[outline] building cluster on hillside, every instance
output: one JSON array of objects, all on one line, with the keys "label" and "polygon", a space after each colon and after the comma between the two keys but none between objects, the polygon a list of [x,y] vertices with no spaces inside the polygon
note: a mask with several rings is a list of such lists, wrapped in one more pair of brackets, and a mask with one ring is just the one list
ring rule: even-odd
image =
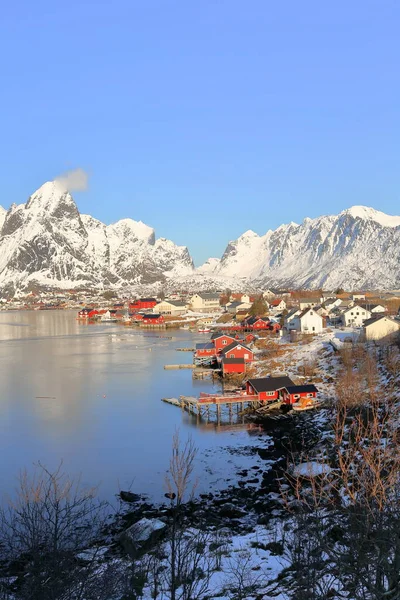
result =
[{"label": "building cluster on hillside", "polygon": [[80,292],[75,290],[31,292],[12,298],[0,298],[2,308],[8,310],[33,309],[37,310],[78,309],[80,318],[100,320],[139,322],[147,326],[159,326],[167,322],[192,316],[201,319],[204,325],[215,322],[224,313],[225,319],[243,328],[278,330],[283,327],[286,331],[304,334],[320,334],[326,327],[335,326],[362,328],[365,340],[378,340],[397,333],[400,316],[400,292],[376,292],[375,297],[370,293],[356,292],[352,293],[306,292],[295,290],[269,289],[257,293],[220,291],[212,292],[200,292],[176,291],[166,296],[138,298],[132,301],[126,297],[114,302],[112,292],[105,293],[99,290]]}]

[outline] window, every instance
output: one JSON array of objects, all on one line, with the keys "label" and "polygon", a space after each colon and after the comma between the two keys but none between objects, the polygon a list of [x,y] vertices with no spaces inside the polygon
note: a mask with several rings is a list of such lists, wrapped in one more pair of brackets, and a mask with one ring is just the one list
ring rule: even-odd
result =
[{"label": "window", "polygon": [[307,396],[309,398],[313,397],[313,394],[312,393],[308,393]]},{"label": "window", "polygon": [[222,345],[227,345],[227,340],[223,339],[225,340],[222,340]]},{"label": "window", "polygon": [[268,396],[274,396],[275,394],[275,392],[274,391],[270,391],[265,394]]},{"label": "window", "polygon": [[299,399],[300,397],[300,395],[299,394],[295,394],[293,395],[294,399]]},{"label": "window", "polygon": [[244,359],[249,359],[249,354],[245,353],[247,354],[244,354]]},{"label": "window", "polygon": [[312,327],[312,331],[315,331],[315,327]]},{"label": "window", "polygon": [[235,356],[236,355],[232,354],[231,353],[230,358],[235,358]]}]

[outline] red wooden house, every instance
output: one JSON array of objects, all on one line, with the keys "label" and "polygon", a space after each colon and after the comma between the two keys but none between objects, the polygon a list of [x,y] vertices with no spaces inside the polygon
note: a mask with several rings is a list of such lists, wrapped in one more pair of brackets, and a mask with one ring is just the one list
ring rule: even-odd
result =
[{"label": "red wooden house", "polygon": [[234,341],[222,350],[221,355],[224,358],[242,358],[246,362],[250,362],[254,360],[254,354],[252,350],[239,341]]},{"label": "red wooden house", "polygon": [[246,393],[249,395],[258,395],[259,401],[280,401],[285,404],[292,405],[304,401],[310,401],[316,398],[318,392],[317,387],[311,384],[301,385],[295,385],[293,381],[287,376],[270,377],[255,379],[251,379],[246,382]]},{"label": "red wooden house", "polygon": [[164,321],[164,316],[159,314],[155,314],[151,313],[153,314],[145,314],[143,315],[142,324],[151,325],[155,325],[164,324],[165,320]]},{"label": "red wooden house", "polygon": [[216,350],[214,345],[211,341],[206,343],[197,343],[196,345],[195,356],[198,358],[211,357],[216,355]]},{"label": "red wooden house", "polygon": [[157,300],[154,298],[141,298],[129,304],[129,312],[137,312],[141,310],[146,310],[151,309],[157,304]]},{"label": "red wooden house", "polygon": [[250,343],[255,341],[256,337],[254,334],[250,333],[246,335],[244,339],[246,343]]},{"label": "red wooden house", "polygon": [[96,309],[92,309],[88,314],[88,318],[90,319],[94,319],[100,314],[98,310]]},{"label": "red wooden house", "polygon": [[246,361],[242,358],[223,358],[221,363],[222,371],[223,376],[231,374],[240,374],[245,373],[246,369]]},{"label": "red wooden house", "polygon": [[85,319],[89,318],[89,313],[90,313],[92,309],[90,308],[82,308],[78,313],[78,318],[81,319]]},{"label": "red wooden house", "polygon": [[304,399],[316,399],[318,390],[315,385],[311,384],[307,384],[305,385],[299,385],[287,386],[283,392],[283,399],[286,404],[294,404]]},{"label": "red wooden house", "polygon": [[246,318],[243,322],[243,326],[248,329],[257,330],[265,330],[269,329],[270,325],[270,319],[267,317],[260,317],[256,316],[254,317],[250,317]]},{"label": "red wooden house", "polygon": [[232,343],[236,341],[235,338],[229,335],[222,333],[215,333],[211,336],[211,340],[214,345],[217,354],[219,354],[228,346]]},{"label": "red wooden house", "polygon": [[288,376],[281,376],[279,377],[268,377],[255,379],[251,379],[246,382],[246,393],[249,395],[258,395],[258,399],[261,401],[283,400],[285,388],[288,386],[291,387],[295,385],[293,381]]}]

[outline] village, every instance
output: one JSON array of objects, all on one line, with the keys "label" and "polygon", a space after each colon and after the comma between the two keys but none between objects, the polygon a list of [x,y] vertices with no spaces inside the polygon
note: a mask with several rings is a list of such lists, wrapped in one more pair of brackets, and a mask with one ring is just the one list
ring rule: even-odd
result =
[{"label": "village", "polygon": [[313,343],[323,340],[337,351],[345,344],[387,344],[399,337],[400,321],[399,310],[400,300],[393,297],[374,297],[366,293],[339,293],[284,292],[279,295],[269,290],[261,294],[235,293],[196,293],[190,296],[175,295],[171,298],[146,297],[130,301],[118,300],[110,307],[85,306],[78,311],[77,319],[89,323],[120,323],[126,326],[145,328],[180,328],[203,334],[207,339],[196,343],[194,348],[181,348],[181,350],[193,351],[193,364],[166,365],[165,368],[193,368],[193,376],[218,376],[223,382],[223,393],[208,394],[201,392],[199,397],[179,396],[175,398],[163,398],[163,401],[182,408],[193,414],[210,417],[210,407],[216,407],[216,419],[220,421],[220,408],[236,406],[237,410],[266,415],[269,411],[282,410],[304,411],[319,407],[324,398],[312,377],[291,377],[281,359],[272,368],[266,359],[273,351],[290,355],[296,347],[310,354]]},{"label": "village", "polygon": [[[349,292],[340,289],[335,292],[287,290],[267,290],[256,293],[234,293],[227,289],[225,292],[174,292],[167,299],[162,292],[156,297],[144,297],[131,300],[111,293],[80,298],[75,295],[68,302],[66,294],[50,299],[30,295],[29,301],[21,302],[19,309],[49,310],[78,308],[76,320],[85,325],[114,323],[129,327],[148,329],[178,328],[200,334],[207,338],[191,347],[179,349],[193,352],[193,364],[165,365],[165,368],[192,368],[193,377],[217,376],[223,383],[223,393],[209,394],[201,392],[199,398],[180,396],[163,400],[200,416],[212,406],[217,407],[217,418],[220,419],[220,406],[234,406],[261,414],[274,409],[301,411],[318,407],[323,399],[315,382],[309,377],[290,377],[282,359],[271,366],[266,359],[272,351],[292,355],[294,348],[304,348],[305,354],[310,353],[313,341],[325,340],[336,351],[345,343],[382,344],[389,343],[399,336],[400,322],[400,294],[393,293]],[[11,301],[2,302],[3,309],[18,309]]]}]

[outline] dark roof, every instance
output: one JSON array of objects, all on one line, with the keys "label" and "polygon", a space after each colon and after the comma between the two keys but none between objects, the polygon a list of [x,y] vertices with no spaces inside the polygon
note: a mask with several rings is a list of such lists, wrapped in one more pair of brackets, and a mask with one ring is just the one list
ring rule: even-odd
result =
[{"label": "dark roof", "polygon": [[222,360],[222,364],[244,364],[245,362],[244,358],[223,358]]},{"label": "dark roof", "polygon": [[370,318],[364,321],[363,326],[364,324],[364,327],[376,322],[380,320],[386,318],[390,318],[386,315],[384,314],[377,314],[379,315]]},{"label": "dark roof", "polygon": [[263,392],[274,391],[285,388],[290,387],[295,385],[293,381],[287,376],[280,376],[276,377],[270,377],[255,379],[251,379],[247,381],[258,393]]},{"label": "dark roof", "polygon": [[214,349],[214,344],[210,342],[206,342],[208,343],[197,343],[196,346],[196,350],[203,349]]},{"label": "dark roof", "polygon": [[299,385],[285,386],[288,393],[290,394],[305,393],[318,392],[318,390],[315,385],[311,384],[307,384],[303,385]]},{"label": "dark roof", "polygon": [[160,317],[162,315],[158,314],[150,313],[152,314],[143,314],[143,318],[146,319],[156,319]]},{"label": "dark roof", "polygon": [[255,323],[260,320],[265,322],[267,323],[271,320],[267,317],[263,317],[253,316],[254,317],[249,317],[246,321],[247,324],[251,325]]},{"label": "dark roof", "polygon": [[223,355],[224,354],[235,348],[235,347],[239,345],[250,352],[252,352],[253,351],[249,348],[239,340],[235,340],[237,341],[233,342],[227,346],[222,350]]},{"label": "dark roof", "polygon": [[137,301],[141,302],[156,302],[158,301],[154,298],[141,298],[135,302],[139,302]]},{"label": "dark roof", "polygon": [[220,337],[228,337],[232,339],[235,339],[234,336],[231,335],[227,333],[221,332],[215,332],[211,335],[211,339],[213,340],[216,339]]}]

